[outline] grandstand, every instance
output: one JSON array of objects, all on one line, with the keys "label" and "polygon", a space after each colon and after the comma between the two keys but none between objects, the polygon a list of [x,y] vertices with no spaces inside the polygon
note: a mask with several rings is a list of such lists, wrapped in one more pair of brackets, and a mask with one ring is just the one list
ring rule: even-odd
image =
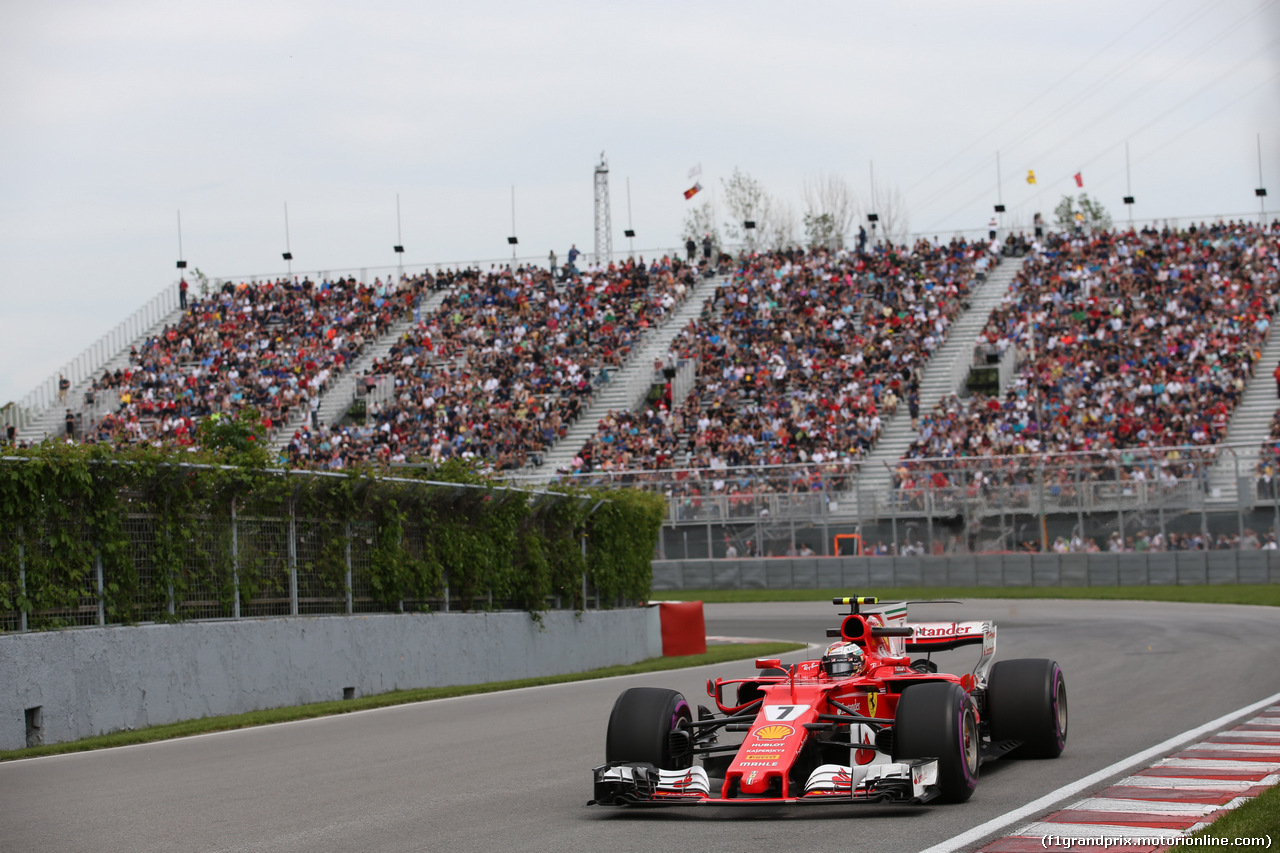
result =
[{"label": "grandstand", "polygon": [[[921,460],[931,474],[921,482],[890,477],[888,469],[918,437],[908,417],[888,415],[879,443],[866,458],[838,456],[790,466],[746,465],[740,454],[699,466],[665,465],[666,470],[599,471],[583,479],[631,483],[664,491],[671,497],[670,520],[685,557],[766,552],[780,531],[788,553],[795,552],[797,524],[808,530],[813,553],[830,553],[832,529],[860,530],[866,540],[878,534],[899,544],[913,526],[930,549],[1048,547],[1054,514],[1066,519],[1068,539],[1125,537],[1126,513],[1129,533],[1161,528],[1166,543],[1179,534],[1169,528],[1197,528],[1199,541],[1250,541],[1245,522],[1275,528],[1280,520],[1256,518],[1277,508],[1257,506],[1259,491],[1252,483],[1255,453],[1274,411],[1268,376],[1251,381],[1255,360],[1269,367],[1280,361],[1280,344],[1268,332],[1276,291],[1276,231],[1266,236],[1241,224],[1164,235],[1176,244],[1200,241],[1203,253],[1229,253],[1206,262],[1223,282],[1239,263],[1229,255],[1237,249],[1253,260],[1247,282],[1233,282],[1240,293],[1206,297],[1201,323],[1185,330],[1192,341],[1206,336],[1194,396],[1186,397],[1165,442],[1134,440],[1093,445],[1110,451],[1101,459],[1063,458],[1047,477],[1026,454],[1001,461],[988,449],[979,463],[958,457]],[[935,396],[953,407],[972,406],[954,397],[980,372],[995,378],[997,399],[1011,386],[1028,383],[1016,370],[1029,351],[979,336],[990,319],[980,301],[1008,302],[998,286],[994,291],[975,290],[969,312],[955,323],[951,339],[919,375],[925,403]],[[650,412],[621,425],[631,434],[645,427],[665,441],[673,420]],[[1158,301],[1168,278],[1152,267],[1149,282],[1136,281]],[[1175,436],[1201,447],[1157,453],[1142,451],[1140,444],[1176,445]],[[1208,536],[1212,516],[1226,516],[1237,532]],[[1021,265],[1005,262],[991,277],[1011,281]],[[1168,481],[1162,491],[1151,484],[1161,472]],[[691,548],[687,544],[690,528],[702,539]],[[1061,399],[1046,397],[1041,404],[1060,408]],[[1100,514],[1110,519],[1103,524],[1085,520]],[[931,429],[927,408],[921,425]],[[1136,285],[1131,275],[1120,287]],[[1120,482],[1096,482],[1101,475]],[[601,435],[618,429],[611,423]],[[1005,467],[997,478],[991,469]]]},{"label": "grandstand", "polygon": [[[455,455],[512,478],[620,483],[660,490],[670,497],[666,550],[678,542],[685,556],[832,551],[834,533],[857,534],[868,549],[999,550],[1150,540],[1247,541],[1244,528],[1280,530],[1275,495],[1276,407],[1269,374],[1280,359],[1280,338],[1269,331],[1279,300],[1280,229],[1230,223],[1192,229],[1059,235],[998,245],[965,241],[870,247],[865,254],[821,249],[755,253],[696,270],[669,256],[555,274],[534,265],[420,275],[365,284],[350,277],[223,283],[181,311],[167,292],[71,364],[64,395],[53,378],[4,413],[22,443],[65,435],[65,410],[73,409],[75,440],[190,445],[199,418],[253,404],[267,417],[281,463],[310,468],[436,464]],[[1223,518],[1234,533],[1210,533]]]}]

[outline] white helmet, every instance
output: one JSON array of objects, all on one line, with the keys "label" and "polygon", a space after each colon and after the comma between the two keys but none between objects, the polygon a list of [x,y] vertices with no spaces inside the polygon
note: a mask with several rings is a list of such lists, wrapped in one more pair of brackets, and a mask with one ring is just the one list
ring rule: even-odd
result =
[{"label": "white helmet", "polygon": [[853,643],[843,642],[832,643],[821,660],[821,669],[830,677],[844,677],[852,675],[861,669],[863,662],[863,653],[860,647]]}]

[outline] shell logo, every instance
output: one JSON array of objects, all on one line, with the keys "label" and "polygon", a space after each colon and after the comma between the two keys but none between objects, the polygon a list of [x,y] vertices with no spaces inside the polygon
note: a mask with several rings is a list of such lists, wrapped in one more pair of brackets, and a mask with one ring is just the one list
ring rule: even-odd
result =
[{"label": "shell logo", "polygon": [[766,740],[779,740],[784,739],[794,734],[794,730],[791,726],[779,724],[772,724],[756,730],[755,735],[759,738]]}]

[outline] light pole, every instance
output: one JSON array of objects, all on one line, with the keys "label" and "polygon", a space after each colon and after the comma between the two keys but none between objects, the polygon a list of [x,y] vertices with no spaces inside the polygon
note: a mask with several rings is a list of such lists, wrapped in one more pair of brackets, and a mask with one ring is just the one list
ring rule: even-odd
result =
[{"label": "light pole", "polygon": [[516,247],[518,243],[518,239],[515,235],[516,230],[515,217],[515,188],[512,184],[511,196],[512,236],[508,236],[508,244],[512,246],[513,269],[517,259],[517,252]]},{"label": "light pole", "polygon": [[396,199],[397,221],[397,242],[394,246],[393,249],[397,257],[398,271],[398,277],[403,280],[403,258],[404,248],[402,238],[401,223],[400,200],[400,196],[397,192]]},{"label": "light pole", "polygon": [[1262,172],[1262,163],[1260,133],[1257,134],[1257,140],[1259,186],[1255,190],[1255,196],[1258,197],[1260,206],[1260,217],[1259,219],[1260,227],[1265,230],[1265,199],[1267,195],[1267,190],[1262,185],[1263,181]]},{"label": "light pole", "polygon": [[1126,153],[1126,194],[1123,199],[1123,202],[1129,210],[1129,221],[1131,232],[1133,229],[1133,216],[1132,207],[1135,201],[1131,188],[1130,160],[1129,151],[1129,143],[1126,141],[1125,149]]},{"label": "light pole", "polygon": [[282,257],[287,263],[288,277],[292,278],[291,269],[291,262],[293,258],[291,251],[289,229],[288,219],[287,202],[284,202],[284,216],[286,239],[286,251],[282,253]]}]

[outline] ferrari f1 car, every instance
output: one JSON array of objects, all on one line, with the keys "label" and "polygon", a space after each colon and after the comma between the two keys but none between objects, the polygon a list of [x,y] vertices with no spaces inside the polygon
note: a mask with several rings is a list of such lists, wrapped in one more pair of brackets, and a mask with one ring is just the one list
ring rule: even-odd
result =
[{"label": "ferrari f1 car", "polygon": [[[1054,758],[1064,750],[1068,728],[1066,687],[1061,667],[1050,659],[1018,659],[995,662],[996,626],[989,621],[907,623],[908,602],[886,603],[866,597],[834,599],[833,604],[851,606],[839,628],[826,632],[836,639],[822,658],[783,667],[778,659],[756,660],[758,676],[706,682],[718,714],[699,704],[696,717],[682,694],[671,690],[645,687],[628,689],[617,698],[606,729],[606,763],[594,768],[594,804],[641,806],[964,802],[974,792],[981,764],[1004,756]],[[970,645],[980,646],[979,660],[971,672],[960,676],[939,672],[931,654]]]}]

